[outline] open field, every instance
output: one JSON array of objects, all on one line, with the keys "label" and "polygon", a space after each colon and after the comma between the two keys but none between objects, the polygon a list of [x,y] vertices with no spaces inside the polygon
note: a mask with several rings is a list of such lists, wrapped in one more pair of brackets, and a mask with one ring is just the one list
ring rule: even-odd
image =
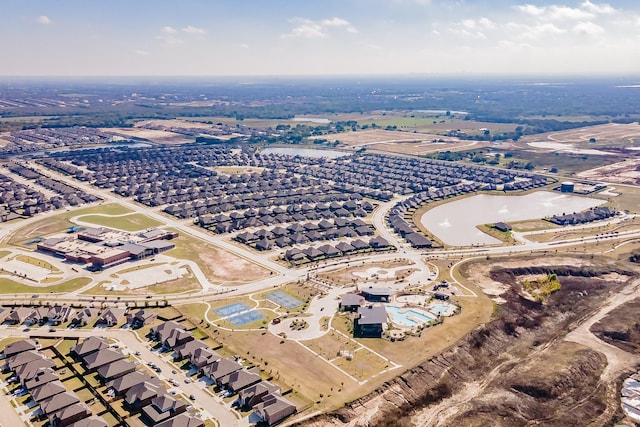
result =
[{"label": "open field", "polygon": [[586,179],[608,182],[609,183],[635,185],[640,184],[640,158],[627,158],[620,162],[617,162],[581,172],[577,174],[578,177]]},{"label": "open field", "polygon": [[0,278],[0,288],[3,294],[29,294],[60,293],[71,292],[83,287],[90,283],[92,279],[85,277],[72,279],[58,285],[46,286],[40,286],[38,287],[25,285],[6,278]]},{"label": "open field", "polygon": [[[640,127],[637,123],[625,124],[607,123],[609,124],[596,125],[556,132],[521,137],[520,141],[525,143],[542,142],[552,142],[566,144],[572,144],[577,147],[582,148],[598,149],[611,147],[611,148],[634,147],[632,146],[640,147]],[[588,142],[591,138],[595,138],[596,142],[592,143]]]},{"label": "open field", "polygon": [[83,215],[77,218],[78,221],[87,222],[100,226],[109,227],[131,232],[144,230],[144,229],[161,226],[163,224],[140,213],[132,213],[125,216],[106,216],[98,214],[87,215]]},{"label": "open field", "polygon": [[73,225],[70,219],[76,216],[95,214],[116,215],[131,213],[131,211],[118,204],[105,204],[63,212],[49,216],[45,219],[29,224],[21,228],[11,235],[8,241],[9,244],[23,244],[37,237],[43,237],[55,233],[64,231]]},{"label": "open field", "polygon": [[209,280],[215,283],[222,282],[226,284],[240,284],[255,281],[269,276],[269,271],[251,262],[223,250],[215,247],[193,237],[181,233],[179,237],[172,240],[176,247],[164,253],[168,255],[180,259],[190,260],[196,262],[200,267]]},{"label": "open field", "polygon": [[101,130],[114,132],[127,138],[139,138],[160,144],[180,144],[193,142],[194,138],[185,137],[184,135],[162,130],[157,130],[137,128],[106,128]]}]

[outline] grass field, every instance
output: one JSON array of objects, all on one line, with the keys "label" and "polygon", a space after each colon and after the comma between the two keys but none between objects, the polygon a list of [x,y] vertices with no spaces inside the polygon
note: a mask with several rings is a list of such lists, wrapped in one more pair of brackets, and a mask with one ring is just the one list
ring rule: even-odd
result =
[{"label": "grass field", "polygon": [[74,291],[90,283],[92,279],[84,277],[76,278],[57,285],[38,287],[25,285],[6,278],[0,278],[0,289],[3,294],[30,294],[53,293],[62,293]]},{"label": "grass field", "polygon": [[29,256],[23,255],[18,255],[16,258],[17,260],[22,262],[49,270],[53,273],[59,273],[60,271],[58,268],[48,262],[41,259]]},{"label": "grass field", "polygon": [[117,215],[124,214],[133,212],[118,204],[107,204],[105,205],[98,205],[90,207],[67,211],[59,214],[49,216],[45,219],[31,223],[19,229],[9,237],[8,243],[17,245],[26,243],[37,237],[47,236],[54,233],[63,232],[74,224],[70,222],[70,218],[81,215],[100,214]]},{"label": "grass field", "polygon": [[125,216],[105,216],[97,214],[88,215],[84,215],[77,218],[79,221],[91,223],[100,226],[109,227],[131,232],[144,230],[149,228],[162,226],[162,223],[139,213],[133,213]]}]

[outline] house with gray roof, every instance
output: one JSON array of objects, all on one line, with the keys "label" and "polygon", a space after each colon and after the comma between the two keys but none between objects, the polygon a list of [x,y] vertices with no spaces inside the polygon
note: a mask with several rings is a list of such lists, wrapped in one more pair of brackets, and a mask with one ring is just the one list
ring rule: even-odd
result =
[{"label": "house with gray roof", "polygon": [[101,417],[97,416],[91,416],[87,418],[84,418],[69,425],[69,427],[109,427],[105,420]]},{"label": "house with gray roof", "polygon": [[102,366],[97,369],[97,374],[101,377],[103,381],[108,381],[119,377],[127,374],[136,370],[136,365],[132,362],[126,359],[120,359],[108,364]]},{"label": "house with gray roof", "polygon": [[217,384],[219,380],[223,377],[241,369],[242,369],[242,365],[235,361],[227,358],[223,358],[205,366],[201,369],[202,374],[212,380]]},{"label": "house with gray roof", "polygon": [[52,368],[39,368],[33,377],[23,382],[23,387],[31,392],[31,391],[36,389],[50,382],[58,380],[59,378],[58,376]]},{"label": "house with gray roof", "polygon": [[147,374],[143,372],[139,371],[135,371],[130,373],[111,381],[106,384],[107,388],[113,389],[116,395],[120,395],[124,394],[132,387],[138,384],[145,382],[149,382],[155,385],[160,385],[160,380],[156,377],[152,378]]},{"label": "house with gray roof", "polygon": [[17,341],[6,345],[2,353],[3,358],[8,358],[16,354],[23,352],[32,350],[36,350],[36,345],[34,341],[30,339],[25,339],[23,340]]},{"label": "house with gray roof", "polygon": [[178,361],[188,358],[190,359],[195,351],[199,348],[208,347],[202,340],[192,340],[184,343],[175,347],[174,348],[174,359]]},{"label": "house with gray roof", "polygon": [[85,366],[88,371],[93,371],[103,366],[125,358],[127,357],[121,352],[106,348],[104,348],[97,351],[84,356],[83,359]]},{"label": "house with gray roof", "polygon": [[91,416],[91,412],[87,405],[83,402],[79,402],[66,407],[47,416],[50,426],[55,427],[65,427],[75,422]]},{"label": "house with gray roof", "polygon": [[89,354],[108,347],[108,343],[106,339],[101,337],[91,336],[86,338],[80,343],[70,349],[70,354],[77,358],[83,358]]},{"label": "house with gray roof", "polygon": [[125,398],[124,400],[127,406],[132,409],[140,409],[150,404],[152,400],[164,392],[164,389],[159,385],[148,382],[141,382],[128,389],[125,394]]},{"label": "house with gray roof", "polygon": [[39,402],[42,412],[47,415],[52,414],[71,405],[75,404],[80,402],[80,401],[76,394],[72,392],[66,391],[50,397],[40,402]]},{"label": "house with gray roof", "polygon": [[34,389],[28,391],[35,402],[40,402],[53,396],[60,393],[67,391],[66,387],[62,383],[59,379],[57,379]]},{"label": "house with gray roof", "polygon": [[181,414],[157,424],[156,427],[204,427],[204,422],[200,419],[182,412]]},{"label": "house with gray roof", "polygon": [[186,403],[180,399],[177,399],[168,394],[164,394],[152,399],[151,404],[150,404],[142,408],[142,414],[154,424],[152,425],[156,425],[163,421],[175,416],[186,411]]},{"label": "house with gray roof", "polygon": [[125,321],[126,308],[120,308],[114,307],[105,309],[102,314],[98,317],[96,321],[96,325],[105,325],[110,327],[118,324]]},{"label": "house with gray roof", "polygon": [[267,381],[262,381],[239,391],[238,395],[242,407],[251,408],[256,404],[262,401],[263,397],[269,394],[280,394],[280,387]]},{"label": "house with gray roof", "polygon": [[219,384],[231,392],[236,393],[246,388],[256,384],[262,381],[262,379],[257,368],[250,369],[242,369],[234,372],[220,379]]},{"label": "house with gray roof", "polygon": [[341,299],[339,305],[339,311],[345,311],[356,312],[359,308],[365,304],[365,300],[363,296],[356,294],[351,293],[347,293],[340,296]]},{"label": "house with gray roof", "polygon": [[255,414],[265,423],[269,426],[275,425],[296,412],[296,406],[283,397],[277,394],[268,394],[262,398],[262,401],[253,407]]}]

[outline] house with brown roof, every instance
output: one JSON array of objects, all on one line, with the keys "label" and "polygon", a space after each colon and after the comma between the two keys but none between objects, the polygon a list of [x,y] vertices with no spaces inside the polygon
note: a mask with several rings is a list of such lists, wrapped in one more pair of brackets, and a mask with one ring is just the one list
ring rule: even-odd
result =
[{"label": "house with brown roof", "polygon": [[195,339],[192,333],[183,329],[173,329],[165,340],[162,341],[163,345],[170,348],[174,348]]},{"label": "house with brown roof", "polygon": [[193,340],[184,343],[178,346],[174,347],[174,358],[179,361],[187,358],[191,359],[192,356],[196,349],[200,348],[207,347],[207,344],[200,340]]},{"label": "house with brown roof", "polygon": [[82,419],[71,424],[70,423],[70,427],[109,427],[105,420],[101,417],[97,416],[90,416],[90,417]]},{"label": "house with brown roof", "polygon": [[174,416],[186,411],[186,403],[180,399],[177,399],[168,394],[163,394],[153,399],[150,404],[142,408],[142,412],[146,418],[150,420],[155,425]]},{"label": "house with brown roof", "polygon": [[47,315],[48,321],[53,325],[59,325],[68,322],[72,318],[76,310],[66,305],[62,306],[55,306],[49,309]]},{"label": "house with brown roof", "polygon": [[40,369],[55,368],[56,365],[54,361],[45,357],[34,360],[30,362],[20,366],[15,369],[15,373],[22,383],[34,377],[38,373]]},{"label": "house with brown roof", "polygon": [[240,400],[241,406],[248,408],[252,408],[256,404],[261,402],[263,397],[269,394],[280,394],[280,387],[271,383],[267,381],[263,381],[243,389],[237,394]]},{"label": "house with brown roof", "polygon": [[127,357],[121,352],[106,348],[102,348],[102,349],[84,356],[83,359],[85,367],[88,371],[92,371],[96,370],[102,366],[109,364]]},{"label": "house with brown roof", "polygon": [[72,315],[70,320],[72,325],[81,326],[85,326],[91,323],[97,316],[99,312],[98,308],[86,307],[77,311]]},{"label": "house with brown roof", "polygon": [[27,324],[36,324],[36,323],[41,325],[49,321],[48,314],[50,309],[46,306],[42,306],[31,310],[31,313],[24,318],[24,323]]},{"label": "house with brown roof", "polygon": [[32,308],[24,307],[18,307],[9,313],[5,319],[4,323],[15,325],[23,323],[27,317],[31,315],[34,310]]},{"label": "house with brown roof", "polygon": [[29,391],[34,401],[39,402],[43,401],[57,394],[67,391],[65,387],[60,380],[56,380],[46,384]]},{"label": "house with brown roof", "polygon": [[23,387],[30,392],[50,382],[58,380],[59,378],[58,376],[52,368],[39,368],[33,377],[23,382]]},{"label": "house with brown roof", "polygon": [[219,380],[225,376],[242,369],[242,365],[235,361],[227,358],[223,358],[205,366],[201,370],[202,374],[212,380],[217,384]]},{"label": "house with brown roof", "polygon": [[36,345],[34,341],[30,339],[25,339],[8,344],[3,351],[2,354],[4,358],[8,358],[16,354],[26,351],[32,350],[36,350]]},{"label": "house with brown roof", "polygon": [[51,427],[67,427],[75,422],[91,416],[91,412],[88,407],[83,401],[66,407],[47,416]]},{"label": "house with brown roof", "polygon": [[133,313],[129,313],[127,316],[127,323],[129,323],[133,329],[138,329],[153,321],[157,317],[157,313],[147,310],[141,309]]},{"label": "house with brown roof", "polygon": [[44,358],[41,354],[34,350],[31,350],[19,353],[18,353],[6,359],[6,365],[10,371],[15,371],[19,367],[27,363],[31,362],[35,360],[40,360]]},{"label": "house with brown roof", "polygon": [[156,427],[204,427],[204,422],[200,419],[185,413],[183,413],[164,421],[156,425]]},{"label": "house with brown roof", "polygon": [[125,315],[127,308],[106,308],[101,315],[97,318],[96,322],[96,326],[101,325],[105,325],[110,327],[117,325],[122,322],[126,320]]},{"label": "house with brown roof", "polygon": [[160,385],[160,380],[156,377],[152,378],[147,374],[143,372],[139,371],[135,371],[130,373],[111,381],[106,384],[107,388],[112,388],[116,395],[120,395],[124,394],[132,387],[138,384],[145,382],[149,382],[155,385]]},{"label": "house with brown roof", "polygon": [[40,402],[40,407],[43,413],[46,415],[52,414],[71,405],[75,404],[80,402],[80,401],[76,394],[72,392],[66,391],[67,392],[60,393],[53,396]]},{"label": "house with brown roof", "polygon": [[79,358],[83,358],[89,354],[108,347],[108,343],[105,338],[94,336],[92,336],[85,339],[80,343],[70,349],[70,354],[74,357]]},{"label": "house with brown roof", "polygon": [[263,397],[262,401],[254,406],[254,413],[264,422],[269,426],[275,425],[296,412],[296,407],[286,399],[279,395],[275,394],[269,394]]},{"label": "house with brown roof", "polygon": [[174,321],[167,321],[159,325],[155,326],[150,329],[150,335],[152,339],[157,341],[164,342],[169,336],[174,329],[186,330],[182,324]]},{"label": "house with brown roof", "polygon": [[152,400],[164,392],[164,389],[159,385],[148,382],[141,382],[128,389],[125,394],[125,402],[128,407],[135,410],[138,410],[150,404]]},{"label": "house with brown roof", "polygon": [[236,371],[220,379],[219,384],[233,393],[236,393],[246,388],[256,384],[262,381],[262,379],[257,368],[253,368],[248,370],[244,369]]},{"label": "house with brown roof", "polygon": [[127,374],[136,370],[136,365],[132,362],[126,359],[121,359],[105,365],[104,365],[97,369],[97,374],[101,377],[103,381],[108,381],[119,377]]},{"label": "house with brown roof", "polygon": [[190,359],[191,365],[197,369],[201,369],[207,365],[221,359],[221,356],[216,352],[208,347],[202,347],[197,349],[196,349]]}]

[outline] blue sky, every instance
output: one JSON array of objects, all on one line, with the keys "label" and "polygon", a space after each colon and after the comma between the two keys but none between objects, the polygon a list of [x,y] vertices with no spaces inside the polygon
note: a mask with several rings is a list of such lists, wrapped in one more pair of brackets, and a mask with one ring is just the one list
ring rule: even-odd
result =
[{"label": "blue sky", "polygon": [[635,0],[600,2],[596,0],[534,1],[486,0],[188,0],[174,1],[152,0],[1,0],[0,7],[0,75],[71,75],[75,76],[148,75],[172,76],[265,75],[431,74],[435,75],[604,74],[638,74],[640,70],[640,2]]}]

